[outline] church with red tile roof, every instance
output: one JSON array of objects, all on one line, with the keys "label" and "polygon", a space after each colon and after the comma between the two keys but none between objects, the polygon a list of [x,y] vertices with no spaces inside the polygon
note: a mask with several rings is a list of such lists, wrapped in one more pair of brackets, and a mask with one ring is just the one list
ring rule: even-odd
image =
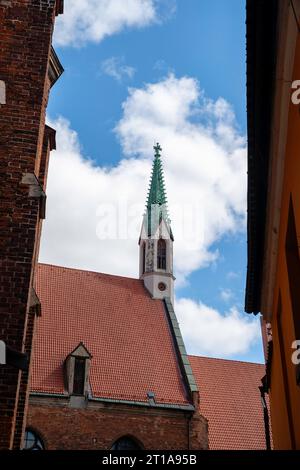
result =
[{"label": "church with red tile roof", "polygon": [[168,213],[159,144],[154,147],[155,152],[149,192],[139,242],[140,262],[138,279],[43,264],[38,265],[35,282],[35,289],[41,305],[41,314],[37,322],[31,372],[31,391],[29,401],[25,447],[35,449],[192,449],[266,449],[265,422],[259,387],[264,373],[264,365],[187,355],[174,309],[173,236]]}]

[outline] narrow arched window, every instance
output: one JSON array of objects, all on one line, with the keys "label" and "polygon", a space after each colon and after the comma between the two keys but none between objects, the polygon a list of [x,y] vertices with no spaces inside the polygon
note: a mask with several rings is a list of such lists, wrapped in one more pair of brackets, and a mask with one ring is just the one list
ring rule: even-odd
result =
[{"label": "narrow arched window", "polygon": [[145,273],[146,259],[145,260],[146,256],[146,245],[147,244],[143,243],[142,250],[142,274],[144,274]]},{"label": "narrow arched window", "polygon": [[24,450],[43,450],[46,448],[45,447],[41,438],[35,431],[29,428],[26,428],[25,432],[24,441]]},{"label": "narrow arched window", "polygon": [[125,436],[120,438],[112,445],[111,450],[136,450],[141,449],[140,445],[136,442],[136,440],[129,436]]},{"label": "narrow arched window", "polygon": [[158,240],[157,251],[157,268],[160,269],[166,270],[166,242],[164,239],[160,239]]}]

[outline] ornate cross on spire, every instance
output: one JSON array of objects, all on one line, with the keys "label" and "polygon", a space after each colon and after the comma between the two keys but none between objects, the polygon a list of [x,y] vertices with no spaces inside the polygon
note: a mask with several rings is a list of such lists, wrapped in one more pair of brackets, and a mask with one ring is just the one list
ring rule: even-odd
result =
[{"label": "ornate cross on spire", "polygon": [[155,156],[160,156],[160,151],[161,153],[162,149],[159,143],[157,143],[153,148],[155,152]]}]

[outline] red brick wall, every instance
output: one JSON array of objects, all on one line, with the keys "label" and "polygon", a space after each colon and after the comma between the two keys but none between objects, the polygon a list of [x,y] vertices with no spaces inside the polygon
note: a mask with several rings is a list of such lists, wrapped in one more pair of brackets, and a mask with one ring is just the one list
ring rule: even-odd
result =
[{"label": "red brick wall", "polygon": [[[39,199],[28,196],[29,186],[21,183],[23,174],[38,172],[44,132],[45,111],[48,99],[49,83],[47,77],[49,56],[55,12],[55,0],[8,0],[0,4],[0,79],[6,83],[6,104],[0,105],[0,337],[11,347],[19,351],[24,350],[27,334],[28,298],[33,279],[38,243],[38,234],[40,226],[39,215]],[[16,417],[18,432],[22,429],[25,401],[21,396],[18,404],[21,373],[10,366],[0,366],[0,449],[12,448]],[[23,376],[23,393],[26,387]]]},{"label": "red brick wall", "polygon": [[[31,358],[32,350],[34,347],[34,339],[36,322],[37,306],[29,308],[27,319],[26,336],[24,350],[28,355],[29,361],[29,367],[28,371],[22,371],[21,375],[19,392],[16,416],[16,423],[14,432],[13,447],[16,450],[22,448],[24,432],[26,427],[26,419],[22,418],[27,416],[30,388],[27,384],[30,382],[31,364]],[[46,189],[46,185],[49,159],[50,153],[50,134],[52,134],[52,140],[55,139],[55,131],[47,126],[45,126],[43,145],[41,155],[39,162],[39,181],[44,190]],[[36,232],[36,239],[34,257],[35,258],[34,265],[37,264],[42,225],[42,220],[40,220]]]},{"label": "red brick wall", "polygon": [[[30,372],[30,367],[28,371],[22,371],[21,375],[19,393],[17,406],[15,430],[14,429],[13,449],[17,450],[22,448],[22,442],[23,434],[25,430],[26,420],[22,418],[27,415],[29,392],[29,387],[28,387]],[[36,317],[36,313],[34,307],[29,310],[26,332],[26,338],[24,351],[28,354],[30,364],[31,351],[33,344],[33,338],[35,329]]]},{"label": "red brick wall", "polygon": [[189,449],[196,449],[207,448],[207,421],[198,414],[195,420],[191,418],[191,414],[186,412],[163,409],[144,408],[136,406],[113,404],[105,404],[98,402],[89,402],[87,409],[69,408],[67,399],[31,397],[28,415],[28,425],[39,433],[47,449],[87,449],[91,450],[110,449],[113,443],[122,436],[133,436],[146,449]]}]

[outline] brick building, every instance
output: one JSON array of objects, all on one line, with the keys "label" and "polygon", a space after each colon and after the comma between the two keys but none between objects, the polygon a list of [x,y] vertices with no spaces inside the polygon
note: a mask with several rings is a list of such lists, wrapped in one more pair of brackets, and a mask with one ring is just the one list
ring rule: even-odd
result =
[{"label": "brick building", "polygon": [[63,12],[63,0],[6,0],[0,2],[0,196],[0,337],[3,353],[0,368],[0,449],[20,448],[25,424],[24,419],[28,401],[28,370],[30,362],[32,339],[35,328],[35,318],[39,313],[39,300],[33,287],[42,219],[45,217],[45,192],[49,152],[55,145],[55,131],[45,124],[45,113],[50,89],[62,72],[62,68],[51,44],[55,16]]},{"label": "brick building", "polygon": [[127,448],[172,449],[264,449],[266,444],[263,414],[258,386],[265,369],[262,365],[198,357],[187,355],[173,307],[173,259],[172,254],[173,236],[168,215],[159,146],[156,145],[148,200],[139,242],[140,250],[140,279],[135,279],[42,264],[37,267],[36,289],[44,310],[38,321],[32,373],[30,400],[25,447],[39,449],[123,449]]}]

